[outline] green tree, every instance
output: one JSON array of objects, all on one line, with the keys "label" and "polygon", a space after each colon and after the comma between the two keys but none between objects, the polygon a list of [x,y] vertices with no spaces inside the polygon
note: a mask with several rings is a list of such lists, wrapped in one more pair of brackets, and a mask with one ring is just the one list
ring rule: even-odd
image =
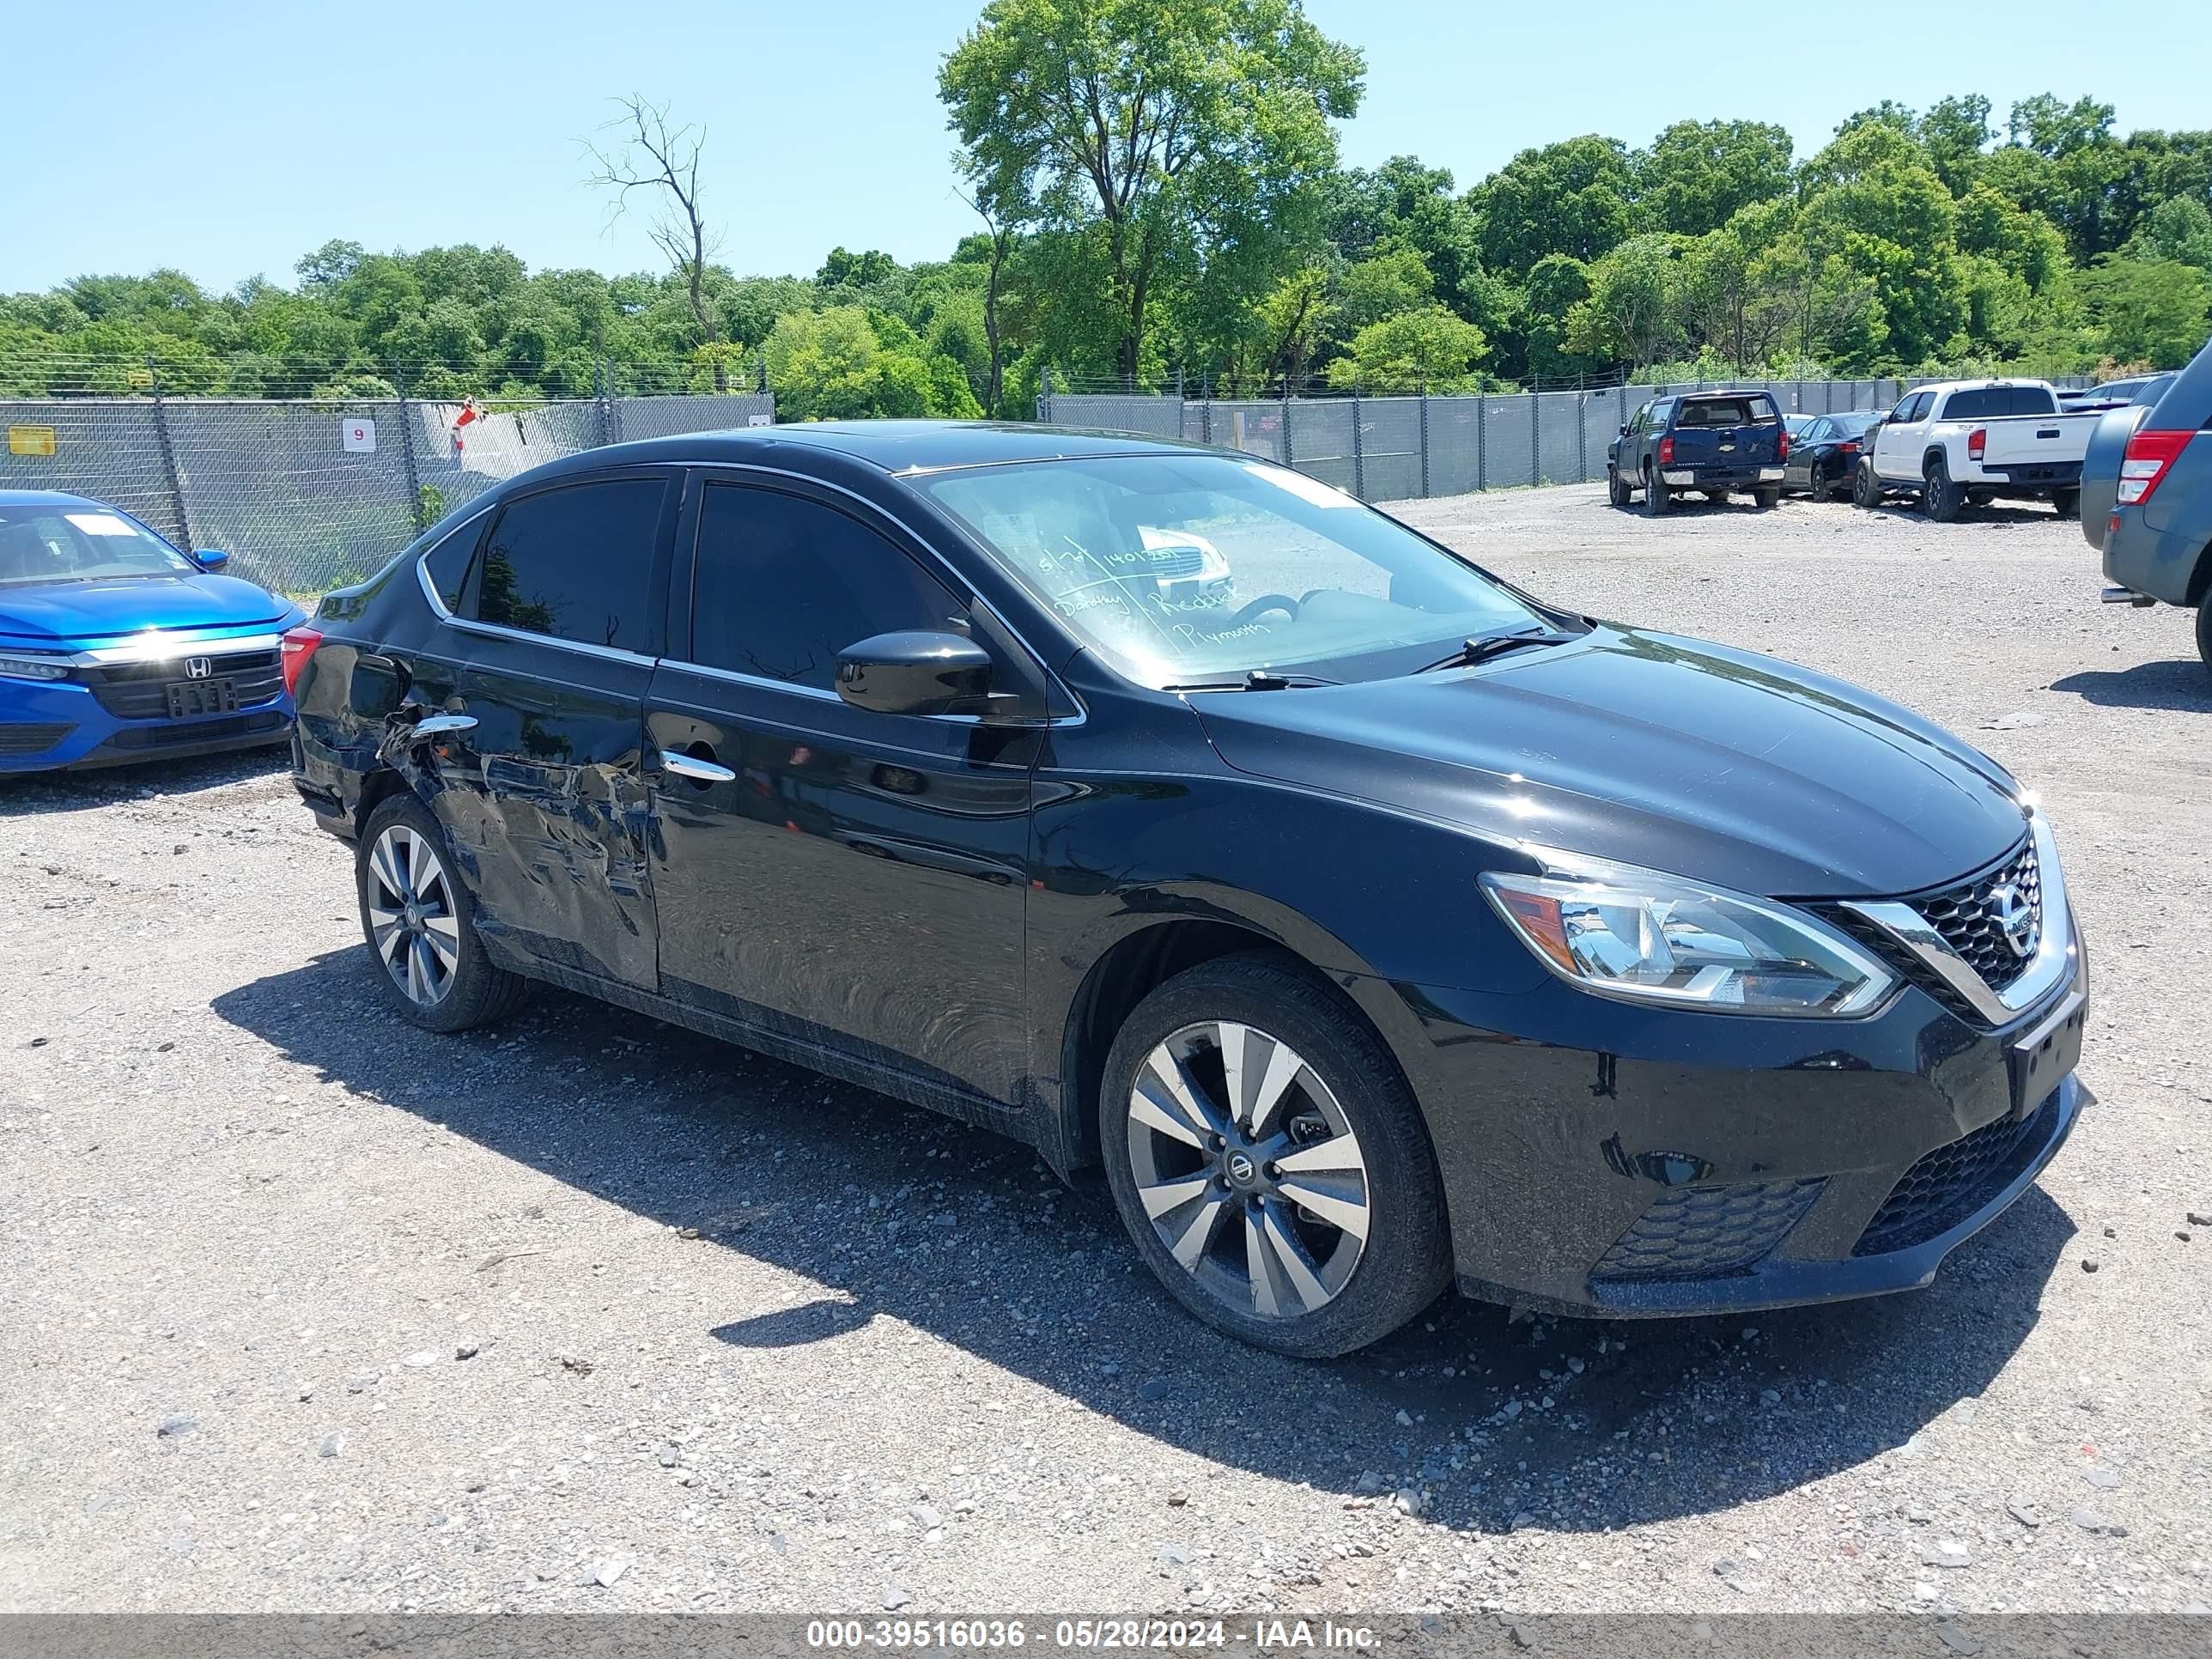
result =
[{"label": "green tree", "polygon": [[2146,362],[2160,368],[2179,368],[2204,346],[2212,330],[2212,276],[2199,268],[2170,260],[2136,260],[2106,255],[2081,276],[2081,283],[2106,355],[2121,362]]},{"label": "green tree", "polygon": [[2159,203],[2143,219],[2128,244],[2127,255],[2135,259],[2173,261],[2212,272],[2212,207],[2195,198],[2176,196]]},{"label": "green tree", "polygon": [[1791,184],[1792,142],[1787,131],[1778,125],[1744,120],[1683,121],[1673,124],[1658,135],[1650,149],[1633,158],[1638,204],[1649,228],[1699,237],[1721,227],[1741,208],[1785,194]]},{"label": "green tree", "polygon": [[1588,300],[1591,290],[1589,266],[1567,254],[1552,254],[1539,261],[1529,274],[1523,293],[1526,370],[1528,376],[1540,383],[1585,374],[1598,367],[1602,359],[1571,351],[1567,346],[1567,319],[1576,306]]},{"label": "green tree", "polygon": [[1646,233],[1620,243],[1589,267],[1589,295],[1570,308],[1565,341],[1568,350],[1593,358],[1623,362],[1633,372],[1674,353],[1684,342],[1675,302],[1677,276],[1674,240],[1662,233]]},{"label": "green tree", "polygon": [[1468,192],[1468,202],[1476,218],[1480,258],[1492,271],[1525,273],[1547,254],[1560,252],[1589,263],[1626,238],[1634,228],[1634,180],[1628,151],[1620,141],[1590,135],[1518,153],[1508,165]]},{"label": "green tree", "polygon": [[1401,313],[1361,329],[1353,337],[1347,356],[1329,365],[1327,378],[1331,387],[1382,393],[1473,390],[1480,384],[1474,372],[1487,353],[1488,343],[1480,328],[1465,321],[1443,305],[1433,302],[1418,310]]},{"label": "green tree", "polygon": [[1203,266],[1206,246],[1232,225],[1262,228],[1285,199],[1311,189],[1336,161],[1333,118],[1349,118],[1358,106],[1364,63],[1357,51],[1326,39],[1289,0],[990,0],[976,25],[945,59],[939,80],[969,183],[1007,216],[1073,234],[1063,249],[1097,258],[1113,313],[1115,362],[1125,376],[1139,374],[1154,290],[1170,265]]}]

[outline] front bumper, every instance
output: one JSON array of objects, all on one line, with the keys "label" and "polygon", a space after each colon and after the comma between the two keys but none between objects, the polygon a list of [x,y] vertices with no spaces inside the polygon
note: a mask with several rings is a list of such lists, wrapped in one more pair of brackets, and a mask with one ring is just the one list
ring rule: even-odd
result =
[{"label": "front bumper", "polygon": [[235,711],[179,718],[127,719],[109,712],[90,686],[73,681],[36,682],[0,678],[0,775],[93,768],[228,751],[284,742],[293,718],[292,701],[280,690],[273,696],[240,702]]},{"label": "front bumper", "polygon": [[2067,1006],[2086,981],[2080,966],[2072,979],[1996,1031],[1972,1024],[1911,983],[1875,1015],[1852,1021],[1771,1019],[1649,1009],[1595,998],[1558,981],[1510,998],[1422,987],[1394,988],[1422,1036],[1395,1045],[1426,1115],[1446,1188],[1459,1288],[1477,1297],[1587,1316],[1639,1316],[1737,1311],[1875,1295],[1928,1285],[1946,1255],[2018,1199],[2064,1142],[2088,1097],[2069,1071],[2016,1089],[2010,1047],[2060,1011],[2076,1034],[2087,1006]]}]

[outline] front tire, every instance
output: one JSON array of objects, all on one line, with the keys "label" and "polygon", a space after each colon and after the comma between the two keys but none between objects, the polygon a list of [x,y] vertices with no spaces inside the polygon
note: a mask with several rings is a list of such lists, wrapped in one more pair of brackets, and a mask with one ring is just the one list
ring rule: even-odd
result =
[{"label": "front tire", "polygon": [[2196,627],[2197,641],[2201,658],[2208,671],[2212,671],[2212,592],[2209,592],[2199,605]]},{"label": "front tire", "polygon": [[1953,522],[1959,517],[1964,504],[1964,493],[1950,477],[1945,459],[1939,454],[1929,462],[1923,476],[1923,507],[1927,517],[1937,523]]},{"label": "front tire", "polygon": [[1100,1135],[1109,1186],[1140,1255],[1171,1295],[1208,1325],[1264,1349],[1309,1359],[1343,1355],[1389,1334],[1426,1307],[1449,1281],[1449,1261],[1440,1178],[1419,1110],[1389,1050],[1329,986],[1273,953],[1250,952],[1200,964],[1159,986],[1132,1012],[1109,1053],[1100,1094]]},{"label": "front tire", "polygon": [[1762,511],[1778,507],[1784,492],[1779,485],[1759,488],[1753,492],[1755,506]]},{"label": "front tire", "polygon": [[1609,503],[1615,507],[1626,507],[1631,502],[1632,489],[1621,477],[1617,466],[1608,465],[1607,477]]},{"label": "front tire", "polygon": [[446,831],[428,807],[413,793],[400,793],[377,805],[362,830],[356,851],[356,886],[363,933],[387,996],[403,1016],[426,1030],[455,1032],[495,1022],[511,1013],[527,995],[529,981],[492,963],[474,927],[473,897],[459,878]]},{"label": "front tire", "polygon": [[1662,516],[1669,512],[1673,504],[1669,487],[1660,476],[1656,469],[1647,465],[1643,471],[1644,486],[1643,514],[1647,517]]}]

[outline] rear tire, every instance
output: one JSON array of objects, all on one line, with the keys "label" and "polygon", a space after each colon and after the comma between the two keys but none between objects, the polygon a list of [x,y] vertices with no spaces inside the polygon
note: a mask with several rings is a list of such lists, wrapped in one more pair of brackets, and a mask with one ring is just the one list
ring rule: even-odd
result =
[{"label": "rear tire", "polygon": [[1963,493],[1948,474],[1947,463],[1940,454],[1929,460],[1923,476],[1923,507],[1926,516],[1935,522],[1946,523],[1955,521],[1964,505]]},{"label": "rear tire", "polygon": [[2072,518],[2079,516],[2081,489],[2077,487],[2057,489],[2052,495],[2052,503],[2057,514],[2062,518]]},{"label": "rear tire", "polygon": [[493,963],[474,928],[473,897],[462,880],[445,830],[428,807],[410,792],[390,796],[373,811],[358,839],[356,883],[362,927],[380,982],[392,1005],[410,1022],[425,1030],[449,1034],[505,1019],[528,996],[530,981]]},{"label": "rear tire", "polygon": [[1670,511],[1672,504],[1670,489],[1654,467],[1646,466],[1643,472],[1644,486],[1643,514],[1647,517],[1663,516]]},{"label": "rear tire", "polygon": [[2212,671],[2212,592],[2209,592],[2198,606],[2196,628],[2197,641],[2201,658],[2208,671]]},{"label": "rear tire", "polygon": [[1851,499],[1854,505],[1863,509],[1873,510],[1881,506],[1882,494],[1870,459],[1862,459],[1853,475],[1851,489]]},{"label": "rear tire", "polygon": [[[1275,954],[1253,951],[1204,963],[1158,986],[1128,1017],[1107,1059],[1100,1099],[1100,1141],[1110,1191],[1140,1255],[1170,1294],[1206,1323],[1253,1345],[1298,1358],[1335,1358],[1384,1337],[1421,1312],[1449,1283],[1450,1265],[1441,1182],[1420,1114],[1391,1054],[1331,987]],[[1273,1090],[1255,1131],[1247,1114]]]}]

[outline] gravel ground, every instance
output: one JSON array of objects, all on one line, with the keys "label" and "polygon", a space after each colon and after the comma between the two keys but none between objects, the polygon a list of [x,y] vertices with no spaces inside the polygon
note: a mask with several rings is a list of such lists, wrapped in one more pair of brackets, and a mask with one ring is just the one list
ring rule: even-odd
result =
[{"label": "gravel ground", "polygon": [[1579,488],[1425,503],[1406,511],[1517,580],[1585,609],[1798,658],[1895,696],[1988,747],[2048,801],[2097,961],[2085,1077],[2100,1099],[2043,1183],[1918,1294],[1824,1310],[1651,1326],[1525,1319],[1449,1301],[1382,1348],[1328,1366],[1281,1362],[1206,1334],[1151,1289],[1099,1190],[1066,1193],[1018,1146],[849,1088],[554,994],[504,1031],[441,1040],[384,1013],[353,921],[347,849],[313,830],[267,757],[0,787],[0,1600],[9,1609],[2184,1609],[2212,1600],[2211,1206],[2204,983],[2212,975],[2212,694],[2180,612],[2106,610],[2079,532],[2039,508],[1979,512],[1949,527],[1836,506],[1696,507],[1649,523]]}]

